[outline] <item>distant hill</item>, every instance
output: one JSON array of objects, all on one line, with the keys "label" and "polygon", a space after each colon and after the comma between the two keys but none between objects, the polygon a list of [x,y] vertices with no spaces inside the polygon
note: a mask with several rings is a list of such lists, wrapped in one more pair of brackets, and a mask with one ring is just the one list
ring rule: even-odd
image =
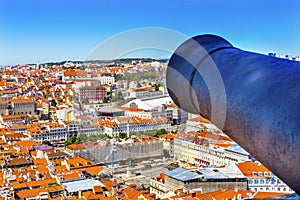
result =
[{"label": "distant hill", "polygon": [[41,65],[43,65],[47,64],[48,66],[57,65],[62,65],[69,62],[82,64],[83,63],[87,63],[102,64],[112,64],[117,65],[122,63],[125,64],[123,63],[129,64],[127,63],[132,63],[132,61],[139,62],[139,61],[146,62],[151,62],[155,61],[162,62],[166,62],[169,60],[167,59],[161,59],[143,58],[120,58],[122,59],[106,60],[100,60],[82,61],[67,61],[53,62],[41,63]]}]

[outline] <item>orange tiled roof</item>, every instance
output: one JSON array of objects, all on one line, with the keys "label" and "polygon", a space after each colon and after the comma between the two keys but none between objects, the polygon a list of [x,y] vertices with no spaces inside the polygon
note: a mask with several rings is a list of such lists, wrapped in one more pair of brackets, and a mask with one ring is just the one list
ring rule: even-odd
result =
[{"label": "orange tiled roof", "polygon": [[34,146],[39,144],[38,143],[32,140],[23,140],[21,141],[16,141],[12,144],[15,146],[28,147]]},{"label": "orange tiled roof", "polygon": [[74,150],[85,149],[89,148],[93,148],[101,146],[101,144],[96,142],[84,142],[86,143],[78,144],[72,144],[67,146],[68,149]]},{"label": "orange tiled roof", "polygon": [[12,134],[8,134],[4,135],[6,141],[7,140],[11,140],[24,138],[28,138],[28,136],[20,133],[10,133]]},{"label": "orange tiled roof", "polygon": [[73,150],[85,149],[85,145],[83,144],[70,144],[72,145],[68,145],[67,148]]},{"label": "orange tiled roof", "polygon": [[137,190],[131,187],[127,187],[123,189],[122,192],[125,196],[126,197],[131,200],[137,200],[139,195],[140,195],[140,192]]},{"label": "orange tiled roof", "polygon": [[52,178],[48,178],[50,179],[40,180],[28,182],[26,182],[26,185],[30,187],[40,186],[44,187],[50,185],[57,184],[57,183],[56,179]]},{"label": "orange tiled roof", "polygon": [[105,198],[102,194],[95,194],[91,191],[85,191],[87,192],[83,192],[82,195],[83,195],[85,199],[90,200],[101,200]]},{"label": "orange tiled roof", "polygon": [[218,191],[209,192],[204,194],[200,194],[199,197],[197,194],[198,199],[201,200],[213,200],[213,196],[220,193],[221,192],[223,191],[221,190],[216,190]]},{"label": "orange tiled roof", "polygon": [[238,191],[230,189],[229,190],[221,191],[220,192],[213,195],[213,198],[216,199],[224,199],[229,198],[227,199],[232,199],[236,198],[236,200],[239,193],[242,197],[242,198],[246,198],[247,197],[247,193],[249,194],[253,194],[253,192],[249,190],[242,190]]},{"label": "orange tiled roof", "polygon": [[201,132],[197,132],[196,136],[198,137],[202,137],[207,138],[218,140],[228,141],[232,141],[228,136],[217,134],[212,133],[212,132],[207,131],[203,131]]},{"label": "orange tiled roof", "polygon": [[174,139],[178,137],[174,134],[162,134],[164,135],[160,135],[159,137],[167,139]]},{"label": "orange tiled roof", "polygon": [[271,192],[258,192],[254,194],[253,197],[253,198],[257,199],[261,199],[270,198],[283,196],[288,194],[287,193]]},{"label": "orange tiled roof", "polygon": [[93,191],[95,194],[99,194],[103,193],[103,188],[101,186],[97,185],[96,185],[94,186],[93,187]]},{"label": "orange tiled roof", "polygon": [[266,177],[264,176],[264,172],[268,172],[267,178],[268,177],[270,177],[270,170],[268,169],[263,165],[257,162],[247,161],[248,162],[238,163],[237,166],[246,177],[253,177],[255,171],[256,175],[255,177],[257,177],[259,172],[262,172],[262,177]]},{"label": "orange tiled roof", "polygon": [[89,166],[94,166],[95,164],[95,163],[79,156],[78,157],[70,158],[67,160],[66,159],[67,164],[71,167],[69,168],[81,168]]},{"label": "orange tiled roof", "polygon": [[16,99],[12,99],[11,102],[16,103],[23,103],[34,102],[32,99],[28,98],[20,98]]},{"label": "orange tiled roof", "polygon": [[82,119],[86,120],[90,120],[92,119],[88,116],[75,116],[76,119]]},{"label": "orange tiled roof", "polygon": [[174,103],[167,106],[172,107],[178,108],[178,106]]},{"label": "orange tiled roof", "polygon": [[19,183],[18,181],[14,181],[11,183],[14,189],[16,190],[17,189],[24,188],[28,188],[29,190],[29,187],[25,184],[27,183]]},{"label": "orange tiled roof", "polygon": [[232,143],[225,142],[227,143],[223,142],[216,142],[214,145],[221,147],[226,148],[233,145],[232,144]]},{"label": "orange tiled roof", "polygon": [[126,107],[120,106],[114,106],[117,108],[125,111],[136,112],[147,112],[145,110],[137,108]]},{"label": "orange tiled roof", "polygon": [[9,128],[13,129],[27,129],[31,126],[27,125],[14,125]]},{"label": "orange tiled roof", "polygon": [[4,104],[8,102],[8,100],[0,100],[0,104]]},{"label": "orange tiled roof", "polygon": [[36,197],[42,192],[47,192],[47,189],[45,188],[34,188],[36,189],[22,190],[18,192],[17,191],[17,196],[21,198],[22,199],[24,199],[32,197]]},{"label": "orange tiled roof", "polygon": [[92,175],[98,175],[103,169],[103,167],[101,166],[96,166],[92,167],[84,168],[84,170],[88,173]]},{"label": "orange tiled roof", "polygon": [[157,182],[158,181],[162,180],[163,182],[165,179],[165,175],[166,174],[162,173],[160,175],[156,177]]},{"label": "orange tiled roof", "polygon": [[121,67],[119,66],[111,66],[113,67],[109,67],[109,70],[113,71],[117,71],[121,69]]},{"label": "orange tiled roof", "polygon": [[139,88],[133,89],[133,91],[138,92],[149,91],[154,89],[150,87],[145,87],[143,88]]},{"label": "orange tiled roof", "polygon": [[196,122],[200,122],[210,124],[212,123],[207,119],[201,116],[197,116],[199,117],[196,117],[188,120],[191,121]]},{"label": "orange tiled roof", "polygon": [[58,175],[58,177],[63,179],[64,180],[68,180],[80,178],[80,174],[77,172],[68,172],[70,173],[62,174]]},{"label": "orange tiled roof", "polygon": [[30,116],[27,114],[13,114],[11,115],[3,115],[2,118],[5,119],[18,118]]},{"label": "orange tiled roof", "polygon": [[91,86],[83,86],[78,89],[81,90],[92,90],[96,89],[101,90],[106,90],[106,88],[102,86],[98,85],[93,85]]},{"label": "orange tiled roof", "polygon": [[67,167],[64,165],[57,165],[54,167],[56,172],[61,172],[68,171]]},{"label": "orange tiled roof", "polygon": [[43,164],[47,165],[47,160],[44,158],[35,158],[37,159],[32,159],[35,166],[36,165],[42,165],[40,164],[45,165]]},{"label": "orange tiled roof", "polygon": [[64,72],[64,76],[86,76],[87,74],[87,72],[83,70],[67,70],[65,71]]},{"label": "orange tiled roof", "polygon": [[50,193],[60,191],[64,191],[64,187],[60,185],[56,186],[47,187],[48,192]]},{"label": "orange tiled roof", "polygon": [[107,190],[110,190],[108,191],[112,190],[112,186],[118,183],[117,180],[110,181],[100,180],[100,182],[104,184]]},{"label": "orange tiled roof", "polygon": [[108,119],[101,119],[97,121],[99,123],[95,125],[108,127],[112,128],[117,126],[117,122],[115,121],[118,121],[118,123],[128,123],[141,124],[156,123],[171,122],[170,119],[166,118],[157,118],[149,119],[137,117],[121,117],[116,120]]}]

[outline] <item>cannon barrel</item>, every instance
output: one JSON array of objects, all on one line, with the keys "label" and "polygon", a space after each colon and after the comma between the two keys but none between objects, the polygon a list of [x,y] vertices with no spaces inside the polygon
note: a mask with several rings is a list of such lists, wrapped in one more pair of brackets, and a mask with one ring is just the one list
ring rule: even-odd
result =
[{"label": "cannon barrel", "polygon": [[235,141],[275,174],[297,193],[300,194],[300,87],[300,62],[244,51],[234,47],[227,41],[219,36],[211,35],[200,35],[187,40],[177,48],[170,59],[167,70],[167,86],[169,94],[175,103],[184,110],[191,113],[200,114],[209,119]]}]

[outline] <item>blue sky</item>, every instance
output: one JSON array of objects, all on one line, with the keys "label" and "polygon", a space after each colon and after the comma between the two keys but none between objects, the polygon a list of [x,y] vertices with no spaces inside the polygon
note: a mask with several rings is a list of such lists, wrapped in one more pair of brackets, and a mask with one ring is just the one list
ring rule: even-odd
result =
[{"label": "blue sky", "polygon": [[[84,1],[52,0],[18,0],[12,1],[0,0],[0,65],[8,64],[29,63],[69,60],[83,60],[88,56],[89,52],[106,39],[120,32],[136,28],[149,27],[160,27],[174,30],[190,36],[208,33],[220,35],[228,40],[235,46],[246,50],[264,53],[273,52],[284,53],[295,56],[300,54],[300,1],[296,0],[279,1],[247,0],[209,0],[205,1],[197,0],[184,1],[174,0],[153,0],[149,1],[135,0],[88,0]],[[151,57],[151,52],[140,52],[139,56]],[[157,51],[157,57],[164,57],[169,54]]]}]

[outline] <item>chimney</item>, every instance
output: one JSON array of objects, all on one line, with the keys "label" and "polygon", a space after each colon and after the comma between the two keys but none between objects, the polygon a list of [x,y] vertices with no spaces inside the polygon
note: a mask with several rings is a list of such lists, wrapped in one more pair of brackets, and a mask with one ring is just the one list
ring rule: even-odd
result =
[{"label": "chimney", "polygon": [[113,196],[117,194],[117,185],[113,185],[112,188],[112,194]]},{"label": "chimney", "polygon": [[81,190],[78,190],[78,198],[81,199],[82,198],[82,194]]},{"label": "chimney", "polygon": [[36,175],[36,180],[40,180],[40,172],[38,171],[36,171],[35,177]]},{"label": "chimney", "polygon": [[196,197],[196,192],[192,191],[191,190],[190,195],[191,198]]},{"label": "chimney", "polygon": [[27,180],[25,181],[30,182],[31,181],[30,172],[29,172],[25,175],[27,176]]}]

